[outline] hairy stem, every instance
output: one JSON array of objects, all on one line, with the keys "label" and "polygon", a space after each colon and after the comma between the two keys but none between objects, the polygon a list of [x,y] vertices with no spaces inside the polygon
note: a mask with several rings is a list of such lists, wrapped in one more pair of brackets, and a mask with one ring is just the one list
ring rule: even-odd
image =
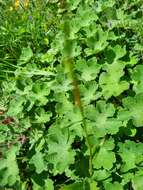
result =
[{"label": "hairy stem", "polygon": [[82,123],[85,134],[85,138],[88,150],[89,150],[89,172],[90,176],[91,176],[93,172],[92,169],[92,145],[90,143],[89,137],[87,129],[87,125],[84,113],[83,105],[81,99],[80,91],[78,85],[78,84],[75,73],[74,72],[73,59],[71,54],[72,46],[72,41],[70,41],[70,28],[69,21],[70,19],[68,15],[68,10],[66,10],[66,2],[65,0],[63,4],[63,0],[61,0],[62,4],[61,7],[66,11],[63,14],[64,24],[63,31],[65,36],[64,39],[65,40],[64,45],[65,50],[64,61],[64,65],[68,70],[69,76],[72,81],[73,88],[73,92],[75,104],[79,107],[82,117]]}]

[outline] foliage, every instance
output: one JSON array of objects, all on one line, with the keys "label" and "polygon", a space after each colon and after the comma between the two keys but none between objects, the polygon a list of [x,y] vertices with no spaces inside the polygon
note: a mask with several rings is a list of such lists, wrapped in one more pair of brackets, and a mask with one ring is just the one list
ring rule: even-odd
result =
[{"label": "foliage", "polygon": [[8,190],[71,190],[75,189],[84,190],[110,190],[114,189],[123,190],[142,190],[143,184],[143,137],[142,133],[143,125],[143,78],[142,74],[143,68],[142,64],[143,40],[143,6],[141,0],[120,1],[112,0],[66,0],[55,0],[15,1],[0,1],[0,62],[0,92],[1,96],[0,105],[0,188]]}]

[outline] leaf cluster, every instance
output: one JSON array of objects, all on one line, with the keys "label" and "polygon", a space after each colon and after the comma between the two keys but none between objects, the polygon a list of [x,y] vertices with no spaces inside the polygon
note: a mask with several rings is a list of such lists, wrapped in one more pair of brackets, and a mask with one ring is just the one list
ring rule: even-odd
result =
[{"label": "leaf cluster", "polygon": [[[84,0],[67,0],[65,8],[64,1],[52,0],[29,1],[28,7],[20,6],[16,8],[13,1],[6,3],[0,0],[0,62],[1,95],[0,106],[0,188],[4,189],[25,190],[79,190],[126,190],[130,189],[137,190],[142,190],[143,184],[143,137],[142,133],[143,125],[143,77],[142,54],[143,50],[142,43],[143,39],[142,20],[142,0],[121,1],[111,0]],[[74,74],[80,94],[84,115],[74,101],[74,93],[73,80],[70,76],[71,68]],[[92,176],[89,172],[89,157],[92,157]],[[72,65],[65,65],[64,61],[69,55]],[[82,127],[86,121],[86,130]],[[92,149],[92,155],[89,149],[89,144]],[[88,136],[88,145],[86,140]]]}]

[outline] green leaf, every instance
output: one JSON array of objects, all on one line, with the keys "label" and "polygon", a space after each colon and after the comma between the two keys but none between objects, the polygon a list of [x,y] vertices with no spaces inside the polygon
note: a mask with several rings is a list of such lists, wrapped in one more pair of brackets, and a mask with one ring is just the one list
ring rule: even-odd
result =
[{"label": "green leaf", "polygon": [[60,188],[59,190],[75,190],[73,189],[80,190],[84,190],[82,189],[91,190],[99,190],[98,186],[97,188],[97,183],[96,182],[92,180],[87,180],[89,181],[81,182],[76,182],[72,184],[68,185],[66,185]]},{"label": "green leaf", "polygon": [[143,70],[143,65],[138,65],[131,71],[131,75],[133,84],[133,90],[137,93],[135,94],[143,93],[143,78],[142,74]]},{"label": "green leaf", "polygon": [[30,145],[31,145],[29,149],[31,150],[33,147],[36,152],[40,152],[43,148],[44,142],[45,144],[45,139],[41,137],[45,136],[44,135],[44,131],[42,127],[41,130],[38,130],[36,127],[35,130],[31,131],[33,132],[29,134],[29,138],[30,142],[29,140]]},{"label": "green leaf", "polygon": [[29,164],[30,162],[30,164],[34,164],[34,165],[36,169],[36,171],[38,174],[42,172],[46,169],[46,166],[44,162],[43,155],[41,152],[36,152],[36,154],[34,154],[30,160]]},{"label": "green leaf", "polygon": [[114,0],[102,1],[103,0],[97,2],[97,12],[100,12],[109,7],[112,8],[114,6],[115,2]]},{"label": "green leaf", "polygon": [[84,27],[89,26],[92,22],[97,20],[98,18],[97,14],[96,13],[93,8],[94,7],[91,7],[87,4],[82,4],[82,5],[78,7],[77,12],[77,16],[80,20],[79,25],[80,23],[80,26]]},{"label": "green leaf", "polygon": [[134,125],[137,127],[142,127],[143,125],[143,94],[141,93],[142,94],[138,94],[133,97],[128,97],[123,99],[123,103],[124,109],[120,109],[118,114],[119,120],[125,121],[126,120],[128,121],[130,119],[132,120]]},{"label": "green leaf", "polygon": [[24,65],[26,63],[32,58],[33,54],[33,53],[30,47],[26,47],[28,48],[23,48],[19,59],[18,62],[19,65]]},{"label": "green leaf", "polygon": [[36,95],[36,97],[37,95],[39,99],[41,96],[48,96],[50,92],[48,85],[46,82],[44,82],[38,81],[40,82],[35,82],[37,83],[33,84],[32,90]]},{"label": "green leaf", "polygon": [[[108,7],[104,9],[103,13],[104,17],[106,17],[107,20],[112,20],[110,21],[115,20],[117,19],[116,13],[116,11],[115,7]],[[109,1],[109,3],[110,3],[110,2]]]},{"label": "green leaf", "polygon": [[45,182],[45,189],[43,190],[54,190],[54,188],[53,181],[51,179],[47,179]]},{"label": "green leaf", "polygon": [[34,123],[38,123],[42,124],[43,123],[48,123],[46,122],[50,121],[50,117],[52,116],[52,113],[48,111],[46,113],[44,109],[40,108],[36,110],[35,113],[35,117],[36,121],[34,121]]},{"label": "green leaf", "polygon": [[121,156],[123,164],[122,163],[121,171],[124,172],[125,172],[131,169],[136,168],[136,163],[138,166],[141,162],[142,164],[143,158],[143,147],[142,143],[136,143],[128,140],[126,141],[124,142],[126,143],[120,143],[118,144],[119,148],[119,155]]},{"label": "green leaf", "polygon": [[50,63],[50,62],[54,61],[55,56],[56,52],[54,49],[49,49],[45,54],[41,54],[40,59],[40,60],[42,63],[46,62]]},{"label": "green leaf", "polygon": [[[56,99],[58,102],[56,106],[56,113],[58,114],[59,118],[58,117],[57,122],[58,126],[62,128],[65,127],[69,129],[69,133],[73,134],[80,137],[82,140],[83,136],[83,129],[81,125],[83,119],[81,113],[81,112],[77,106],[73,105],[73,103],[69,101],[67,97],[63,95],[63,96],[60,97],[58,93]],[[64,98],[64,102],[63,100]]]},{"label": "green leaf", "polygon": [[132,180],[132,186],[134,190],[142,190],[143,184],[143,174],[141,169],[140,171],[136,172],[136,173],[133,179]]},{"label": "green leaf", "polygon": [[33,190],[54,190],[53,180],[52,182],[52,180],[48,178],[49,179],[44,180],[45,184],[44,182],[44,185],[40,186],[42,185],[38,185],[32,178],[33,188],[32,186]]},{"label": "green leaf", "polygon": [[75,136],[72,136],[69,132],[68,128],[59,128],[58,124],[57,126],[53,126],[49,129],[49,133],[47,138],[46,141],[48,145],[48,153],[46,156],[47,161],[52,164],[53,164],[54,167],[53,170],[54,175],[58,174],[56,173],[61,173],[65,171],[69,166],[69,165],[74,163],[75,151],[71,149],[71,144],[73,143],[74,139]]},{"label": "green leaf", "polygon": [[97,186],[97,182],[92,180],[90,181],[89,182],[90,186],[90,190],[99,190],[99,188]]},{"label": "green leaf", "polygon": [[91,23],[90,26],[86,27],[83,28],[83,32],[84,31],[86,36],[89,38],[94,36],[95,34],[96,36],[97,29],[97,25],[94,24],[96,23]]},{"label": "green leaf", "polygon": [[55,73],[49,70],[51,69],[49,67],[45,69],[46,68],[43,68],[39,69],[36,64],[32,63],[31,65],[31,63],[27,63],[25,67],[19,67],[16,69],[14,73],[16,77],[18,77],[23,76],[27,78],[27,77],[29,78],[35,76],[41,76],[49,78],[52,76],[55,76]]},{"label": "green leaf", "polygon": [[114,189],[119,190],[123,190],[124,188],[119,182],[115,182],[113,183],[105,183],[104,188],[105,186],[105,190],[116,190]]},{"label": "green leaf", "polygon": [[73,183],[75,184],[68,185],[61,188],[58,190],[71,190],[76,189],[77,190],[81,190],[83,186],[82,185],[81,183]]},{"label": "green leaf", "polygon": [[95,170],[93,176],[93,178],[97,181],[102,181],[110,177],[111,176],[111,172],[108,170],[102,169],[98,169],[100,170]]},{"label": "green leaf", "polygon": [[[56,93],[65,92],[71,90],[73,88],[71,84],[72,83],[71,79],[69,79],[65,73],[65,69],[60,65],[56,67],[57,71],[57,74],[55,79],[53,83],[52,84],[51,89],[55,91]],[[66,71],[69,72],[69,70]]]},{"label": "green leaf", "polygon": [[113,48],[111,49],[114,51],[115,55],[116,55],[115,60],[117,60],[123,57],[124,55],[125,57],[126,51],[125,45],[123,48],[119,45],[117,45]]},{"label": "green leaf", "polygon": [[107,134],[112,134],[112,135],[117,133],[118,132],[120,127],[122,126],[122,122],[117,120],[118,119],[114,118],[115,109],[113,105],[114,104],[107,103],[107,105],[105,101],[98,101],[96,107],[95,109],[95,107],[91,105],[86,108],[86,116],[89,121],[91,121],[92,127],[92,131],[93,129],[97,137],[102,137],[106,135]]},{"label": "green leaf", "polygon": [[125,185],[129,183],[130,183],[131,179],[132,180],[134,176],[134,174],[130,172],[131,173],[128,172],[123,174],[122,173],[123,181],[122,179],[122,184]]},{"label": "green leaf", "polygon": [[102,67],[107,71],[102,73],[101,74],[99,79],[99,83],[102,89],[103,96],[107,99],[111,97],[112,96],[117,96],[121,94],[121,93],[129,88],[129,84],[127,81],[123,80],[121,80],[121,78],[124,74],[124,69],[128,62],[124,62],[119,60],[121,58],[126,54],[126,51],[125,46],[123,49],[121,46],[117,45],[114,47],[109,47],[105,56],[106,56],[107,60],[110,64],[107,64],[107,63]]},{"label": "green leaf", "polygon": [[100,76],[99,81],[100,87],[101,85],[103,95],[105,98],[106,99],[110,98],[112,96],[117,96],[121,94],[121,93],[129,88],[129,83],[127,81],[123,80],[121,80],[121,78],[124,74],[124,72],[123,70],[126,64],[125,62],[119,61],[115,61],[111,64],[106,64],[105,66],[106,72],[103,72]]},{"label": "green leaf", "polygon": [[96,33],[97,34],[93,36],[86,39],[86,43],[88,47],[88,48],[85,49],[85,54],[88,56],[99,53],[101,51],[105,49],[108,44],[107,40],[108,38],[108,32],[104,32],[101,28],[98,28]]},{"label": "green leaf", "polygon": [[4,187],[4,186],[8,185],[11,186],[15,184],[16,182],[20,180],[19,177],[19,171],[16,159],[16,155],[19,149],[19,147],[17,146],[13,146],[5,153],[4,158],[3,157],[0,161],[0,186]]},{"label": "green leaf", "polygon": [[25,102],[25,98],[21,96],[20,98],[17,94],[13,100],[12,99],[9,105],[9,108],[7,114],[10,116],[17,116],[22,117],[23,115],[22,111],[23,113],[23,105]]},{"label": "green leaf", "polygon": [[88,82],[84,84],[82,84],[79,86],[82,100],[85,104],[89,104],[90,102],[95,100],[99,98],[101,95],[101,93],[97,91],[98,87],[98,85],[95,81],[91,81],[89,82]]},{"label": "green leaf", "polygon": [[33,93],[29,92],[29,99],[35,103],[36,100],[37,105],[41,106],[46,104],[48,102],[48,98],[46,97],[50,94],[50,90],[47,82],[43,82],[40,81],[36,82],[34,85],[33,83],[32,92]]},{"label": "green leaf", "polygon": [[[75,190],[73,189],[79,190],[83,190],[84,189],[89,190],[90,189],[89,185],[85,182],[75,182],[75,183],[68,185],[66,185],[60,188],[59,190]],[[95,190],[96,190],[96,189],[95,188]]]},{"label": "green leaf", "polygon": [[82,0],[75,0],[77,1],[73,0],[67,0],[68,5],[68,9],[73,10],[75,10],[81,1]]},{"label": "green leaf", "polygon": [[114,141],[111,137],[111,139],[105,141],[104,143],[97,154],[95,154],[95,156],[93,158],[93,164],[94,168],[98,169],[102,167],[105,169],[110,170],[113,166],[113,165],[116,161],[115,153],[111,150],[113,150],[115,145],[114,146]]},{"label": "green leaf", "polygon": [[90,81],[95,79],[96,78],[98,73],[99,73],[101,67],[98,63],[97,65],[97,60],[96,58],[92,58],[87,61],[80,59],[82,60],[77,61],[76,65],[75,66],[75,67],[77,70],[78,71],[81,73],[80,80],[86,81]]}]

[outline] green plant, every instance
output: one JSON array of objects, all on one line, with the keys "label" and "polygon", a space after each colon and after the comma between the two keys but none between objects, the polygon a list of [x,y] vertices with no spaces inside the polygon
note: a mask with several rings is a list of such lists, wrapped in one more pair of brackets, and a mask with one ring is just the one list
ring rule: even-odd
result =
[{"label": "green plant", "polygon": [[1,14],[5,20],[0,19],[1,27],[1,57],[0,72],[1,80],[0,127],[0,187],[4,189],[26,190],[71,190],[75,189],[86,190],[110,190],[114,189],[125,190],[131,189],[136,190],[142,190],[143,184],[142,180],[143,176],[142,168],[143,164],[143,137],[142,133],[143,125],[143,103],[142,50],[142,0],[122,1],[108,0],[104,1],[84,0],[53,0],[43,1],[30,1],[29,8],[25,9],[21,8],[9,11],[10,4],[1,3]]}]

